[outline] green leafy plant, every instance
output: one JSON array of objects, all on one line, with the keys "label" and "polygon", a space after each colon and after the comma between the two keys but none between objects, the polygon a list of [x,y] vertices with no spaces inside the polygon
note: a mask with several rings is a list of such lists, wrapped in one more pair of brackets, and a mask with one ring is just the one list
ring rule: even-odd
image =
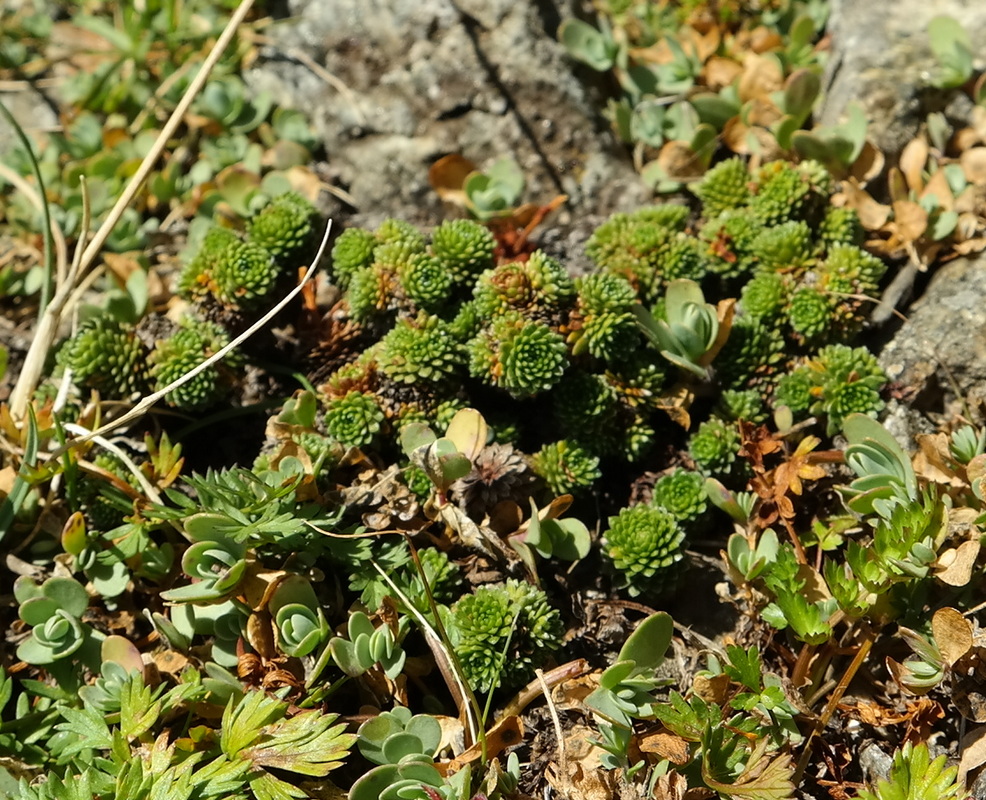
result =
[{"label": "green leafy plant", "polygon": [[[628,759],[629,739],[634,720],[653,718],[656,702],[655,691],[663,684],[657,677],[657,671],[663,661],[673,633],[673,622],[667,614],[659,612],[646,618],[627,639],[614,662],[599,677],[599,687],[586,697],[585,704],[592,711],[602,738],[596,742],[607,753],[603,763],[605,767],[631,769]],[[637,771],[644,764],[640,763],[632,771]]]},{"label": "green leafy plant", "polygon": [[466,198],[466,207],[477,219],[485,221],[496,217],[512,214],[523,192],[525,181],[522,170],[513,159],[505,158],[499,160],[485,172],[475,171],[468,175],[464,181],[463,188]]},{"label": "green leafy plant", "polygon": [[960,86],[969,80],[973,72],[973,52],[968,33],[959,21],[947,15],[938,15],[929,22],[928,33],[931,49],[938,61],[938,72],[932,80],[933,85],[942,89],[950,89]]},{"label": "green leafy plant", "polygon": [[714,354],[713,349],[719,334],[719,320],[715,307],[706,303],[700,287],[693,281],[683,279],[674,281],[669,284],[665,301],[665,319],[656,319],[641,306],[635,306],[634,312],[647,336],[664,357],[677,366],[703,379],[709,377],[708,364]]},{"label": "green leafy plant", "polygon": [[[821,3],[786,3],[779,7],[734,8],[711,15],[699,6],[654,6],[633,2],[600,5],[597,27],[578,19],[565,19],[557,32],[560,41],[572,57],[600,72],[612,71],[620,94],[611,100],[606,113],[619,137],[634,147],[635,162],[645,181],[659,191],[673,191],[707,171],[719,145],[740,153],[753,146],[801,152],[798,147],[829,158],[831,168],[846,170],[859,156],[862,148],[841,148],[827,131],[803,129],[810,125],[812,110],[819,95],[824,54],[814,44],[823,30],[826,14]],[[746,41],[760,33],[771,43],[753,59],[744,59]],[[777,90],[750,90],[757,77],[767,75],[771,86],[783,85]],[[798,139],[799,133],[811,138],[809,145]]]},{"label": "green leafy plant", "polygon": [[864,789],[859,796],[865,800],[929,800],[933,798],[958,798],[967,796],[956,780],[958,770],[956,766],[946,767],[946,757],[942,755],[932,759],[926,744],[913,745],[909,742],[894,753],[888,779],[880,781],[874,790]]},{"label": "green leafy plant", "polygon": [[104,635],[81,621],[89,605],[88,595],[80,583],[70,578],[58,577],[49,578],[40,585],[27,576],[21,576],[15,583],[15,598],[19,605],[18,613],[21,620],[32,628],[30,635],[17,649],[18,658],[29,663],[46,665],[66,659],[92,664],[95,659],[98,666],[98,645]]},{"label": "green leafy plant", "polygon": [[351,677],[357,677],[379,664],[385,675],[394,680],[403,670],[406,656],[399,643],[403,630],[394,631],[387,623],[376,628],[367,615],[359,611],[350,613],[348,625],[348,638],[334,637],[329,641],[329,648],[335,662],[343,672]]},{"label": "green leafy plant", "polygon": [[382,712],[360,726],[357,743],[361,754],[371,762],[382,765],[396,764],[409,755],[422,755],[433,757],[437,752],[442,737],[440,723],[432,716],[423,714],[415,715],[407,708],[398,706],[390,711]]}]

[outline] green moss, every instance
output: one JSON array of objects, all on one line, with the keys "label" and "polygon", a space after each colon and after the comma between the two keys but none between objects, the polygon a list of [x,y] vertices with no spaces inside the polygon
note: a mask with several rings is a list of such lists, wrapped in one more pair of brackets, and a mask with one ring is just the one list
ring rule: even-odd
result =
[{"label": "green moss", "polygon": [[375,262],[372,266],[360,269],[351,276],[349,288],[347,295],[351,315],[354,320],[364,323],[387,312],[393,308],[396,301],[394,290],[397,281],[396,272],[381,264]]},{"label": "green moss", "polygon": [[460,345],[448,330],[448,326],[438,318],[422,312],[414,319],[401,319],[382,340],[377,360],[379,370],[395,381],[407,384],[421,382],[434,383],[451,378],[464,360]]},{"label": "green moss", "polygon": [[598,457],[593,455],[577,442],[572,440],[562,440],[544,445],[532,458],[533,469],[545,482],[555,495],[576,494],[591,486],[601,475]]},{"label": "green moss", "polygon": [[607,312],[586,316],[582,323],[582,327],[575,335],[576,344],[574,350],[576,354],[587,350],[594,357],[607,361],[617,361],[623,359],[641,345],[641,335],[635,316],[629,311],[623,312]]},{"label": "green moss", "polygon": [[867,414],[874,417],[884,408],[885,404],[877,390],[861,381],[836,384],[827,392],[821,403],[821,407],[828,416],[828,429],[833,432],[840,429],[846,417],[853,413]]},{"label": "green moss", "polygon": [[311,203],[296,192],[288,192],[273,199],[269,204],[250,220],[247,228],[248,240],[270,252],[277,261],[287,267],[298,267],[301,263],[289,263],[305,258],[314,243],[316,209]]},{"label": "green moss", "polygon": [[779,380],[774,399],[775,405],[787,405],[795,413],[801,415],[808,413],[827,416],[827,431],[830,435],[838,431],[847,415],[854,412],[875,415],[884,405],[878,391],[888,379],[875,357],[864,348],[853,348],[843,345],[831,345],[821,349],[813,359],[793,370]]},{"label": "green moss", "polygon": [[561,430],[569,437],[574,437],[591,452],[598,455],[610,454],[617,447],[622,426],[619,414],[620,402],[616,389],[601,375],[577,371],[563,379],[552,393],[556,419]]},{"label": "green moss", "polygon": [[425,242],[423,234],[411,223],[393,218],[387,218],[374,232],[379,243],[383,244],[398,245],[394,252],[402,251],[407,253],[418,252],[424,252]]},{"label": "green moss", "polygon": [[680,523],[686,524],[699,518],[707,509],[707,499],[704,476],[700,473],[679,467],[672,472],[661,477],[654,486],[652,504],[663,508],[672,513]]},{"label": "green moss", "polygon": [[789,291],[787,279],[783,275],[773,272],[764,272],[754,276],[743,288],[740,300],[740,304],[743,314],[755,318],[769,320],[775,319],[787,304]]},{"label": "green moss", "polygon": [[461,283],[467,281],[493,265],[495,242],[492,232],[478,223],[470,220],[444,221],[432,234],[431,251],[456,281]]},{"label": "green moss", "polygon": [[858,246],[862,244],[864,237],[864,231],[857,212],[853,209],[845,207],[828,206],[817,234],[818,238],[825,248],[829,249],[835,244]]},{"label": "green moss", "polygon": [[806,340],[816,340],[822,338],[829,333],[834,320],[833,304],[829,296],[814,288],[806,286],[798,289],[793,293],[789,307],[789,322],[792,329]]},{"label": "green moss", "polygon": [[602,272],[593,272],[576,280],[579,304],[584,314],[599,314],[607,312],[617,312],[629,310],[636,301],[636,292],[626,279],[618,275]]},{"label": "green moss", "polygon": [[586,252],[603,270],[624,277],[640,294],[643,301],[650,302],[661,294],[665,283],[672,278],[703,273],[706,265],[699,249],[689,238],[678,235],[687,216],[687,209],[681,206],[667,205],[642,209],[632,214],[615,214],[595,230],[586,245]]},{"label": "green moss", "polygon": [[756,236],[751,244],[751,249],[761,268],[773,271],[789,272],[802,270],[812,257],[814,249],[811,230],[803,220],[785,222],[775,226],[762,229]]},{"label": "green moss", "polygon": [[689,454],[703,472],[713,477],[724,475],[730,472],[736,460],[740,442],[740,436],[735,424],[713,417],[700,425],[698,429],[690,438],[688,448]]},{"label": "green moss", "polygon": [[644,505],[623,509],[617,516],[609,518],[609,528],[604,537],[604,553],[616,571],[620,588],[625,588],[631,596],[644,595],[657,595],[673,585],[677,563],[683,559],[684,534],[673,513],[661,507]]},{"label": "green moss", "polygon": [[431,313],[435,313],[445,308],[450,301],[454,285],[453,274],[442,261],[432,255],[422,253],[414,255],[396,271],[405,294],[415,306]]},{"label": "green moss", "polygon": [[750,273],[758,263],[752,247],[764,226],[748,208],[743,208],[724,212],[715,218],[704,223],[699,232],[700,238],[706,242],[706,257],[709,270],[728,279],[740,278]]},{"label": "green moss", "polygon": [[100,316],[88,320],[81,325],[77,333],[63,344],[59,351],[58,361],[62,366],[72,369],[74,383],[99,390],[106,397],[123,398],[143,389],[146,385],[145,352],[133,326],[108,316]]},{"label": "green moss", "polygon": [[[151,371],[155,391],[159,391],[197,366],[223,347],[229,342],[229,336],[219,325],[210,322],[185,319],[174,336],[158,341],[150,357]],[[235,370],[242,361],[235,353],[231,353],[221,362],[212,365],[199,373],[188,382],[165,395],[165,401],[177,408],[187,411],[199,410],[214,405],[225,397],[231,389],[235,378]]]},{"label": "green moss", "polygon": [[760,393],[754,389],[746,390],[724,390],[716,407],[716,414],[724,419],[734,421],[743,420],[758,424],[765,421],[767,417],[764,407],[763,399]]},{"label": "green moss", "polygon": [[223,256],[215,263],[212,275],[215,297],[222,303],[231,308],[245,310],[254,309],[267,301],[281,273],[280,268],[275,262],[271,253],[259,245],[249,241],[238,241],[227,248]]},{"label": "green moss", "polygon": [[803,219],[810,222],[824,210],[825,203],[831,190],[831,179],[823,167],[815,162],[803,162],[797,166],[781,161],[774,161],[764,165],[757,170],[755,177],[756,188],[748,206],[755,216],[764,226],[773,226],[791,220]]},{"label": "green moss", "polygon": [[344,397],[329,402],[325,414],[325,426],[329,435],[347,447],[364,447],[372,443],[381,430],[385,417],[384,411],[372,395],[352,390]]},{"label": "green moss", "polygon": [[778,365],[782,361],[785,344],[783,336],[773,324],[754,317],[742,316],[735,320],[726,343],[712,364],[721,384],[729,388],[740,389],[770,379]]},{"label": "green moss", "polygon": [[503,586],[484,586],[457,601],[450,609],[448,627],[458,657],[470,686],[476,691],[486,693],[498,688],[516,688],[525,684],[532,676],[535,667],[544,663],[545,656],[561,647],[563,629],[558,612],[551,608],[543,591],[526,583],[509,578]]},{"label": "green moss", "polygon": [[739,158],[730,158],[709,169],[700,181],[692,185],[691,190],[702,201],[702,215],[708,219],[714,218],[725,211],[741,208],[746,205],[750,198],[750,176],[745,162]]},{"label": "green moss", "polygon": [[188,299],[201,300],[211,293],[215,286],[213,277],[216,269],[240,243],[239,237],[232,230],[213,225],[206,233],[195,255],[183,267],[179,275],[178,286],[179,294]]},{"label": "green moss", "polygon": [[778,380],[774,395],[774,407],[786,406],[796,414],[800,414],[808,410],[813,401],[812,391],[816,385],[816,381],[811,369],[806,366],[799,366],[783,376]]},{"label": "green moss", "polygon": [[567,349],[561,336],[546,325],[524,319],[515,312],[496,317],[488,330],[481,333],[469,343],[469,368],[472,375],[517,397],[531,396],[548,390],[560,379],[568,364]]},{"label": "green moss", "polygon": [[344,289],[348,287],[354,274],[362,270],[369,268],[373,260],[373,251],[377,244],[377,238],[371,231],[360,228],[350,228],[342,232],[335,242],[331,251],[332,271],[335,282]]}]

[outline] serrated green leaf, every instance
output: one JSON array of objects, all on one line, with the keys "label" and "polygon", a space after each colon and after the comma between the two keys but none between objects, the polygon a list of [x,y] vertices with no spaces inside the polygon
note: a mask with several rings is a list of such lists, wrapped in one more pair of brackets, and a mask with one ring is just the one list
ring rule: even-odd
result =
[{"label": "serrated green leaf", "polygon": [[791,756],[786,753],[778,754],[772,758],[768,754],[769,739],[764,737],[759,739],[744,768],[734,781],[728,783],[719,780],[710,773],[707,760],[703,760],[702,769],[702,776],[707,786],[725,797],[742,798],[749,800],[788,800],[794,796],[795,787],[793,782],[794,766]]}]

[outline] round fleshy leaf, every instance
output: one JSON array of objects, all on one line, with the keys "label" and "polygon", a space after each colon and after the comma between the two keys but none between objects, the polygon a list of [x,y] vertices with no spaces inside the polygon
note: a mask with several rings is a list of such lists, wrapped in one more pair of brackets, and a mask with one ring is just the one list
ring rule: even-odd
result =
[{"label": "round fleshy leaf", "polygon": [[73,617],[80,618],[85,612],[88,607],[89,599],[85,589],[80,583],[70,578],[52,577],[45,581],[41,588],[43,594],[53,600],[60,608]]},{"label": "round fleshy leaf", "polygon": [[359,635],[353,643],[355,654],[357,660],[364,670],[368,669],[374,665],[376,661],[371,652],[371,636]]},{"label": "round fleshy leaf", "polygon": [[391,736],[401,732],[403,724],[391,713],[383,713],[362,724],[358,731],[358,747],[363,756],[368,760],[377,764],[387,764],[383,752],[383,746],[386,740]]},{"label": "round fleshy leaf", "polygon": [[21,575],[14,581],[14,594],[15,598],[20,605],[32,598],[42,596],[42,592],[38,583],[30,577],[25,575]]},{"label": "round fleshy leaf", "polygon": [[371,769],[358,779],[352,786],[349,792],[349,800],[380,800],[385,792],[390,788],[397,778],[397,766],[386,764]]},{"label": "round fleshy leaf", "polygon": [[310,609],[318,608],[318,600],[310,582],[305,578],[299,575],[287,575],[278,584],[270,598],[268,605],[269,612],[276,616],[283,607],[290,605],[299,604]]},{"label": "round fleshy leaf", "polygon": [[433,757],[441,742],[442,736],[441,724],[435,717],[425,714],[415,715],[406,725],[405,731],[415,736],[421,741],[423,748],[421,752]]},{"label": "round fleshy leaf", "polygon": [[87,534],[84,516],[81,512],[77,511],[70,516],[63,527],[61,534],[61,540],[63,549],[68,553],[74,556],[78,556],[83,550],[87,543]]},{"label": "round fleshy leaf", "polygon": [[97,561],[86,573],[90,579],[94,588],[101,596],[109,598],[118,597],[127,589],[131,577],[129,568],[121,561],[113,561],[109,563],[101,563]]},{"label": "round fleshy leaf", "polygon": [[397,763],[404,757],[418,754],[423,756],[425,747],[421,739],[414,735],[405,731],[393,734],[383,742],[382,753],[386,763]]},{"label": "round fleshy leaf", "polygon": [[58,610],[44,625],[35,628],[32,632],[33,637],[42,645],[50,650],[54,660],[65,658],[79,649],[83,643],[85,636],[85,631],[79,621],[62,610]]},{"label": "round fleshy leaf", "polygon": [[101,643],[101,661],[121,666],[127,674],[134,670],[143,673],[144,666],[139,649],[130,641],[123,636],[115,635],[110,635]]},{"label": "round fleshy leaf", "polygon": [[19,616],[24,622],[33,627],[42,625],[57,611],[58,607],[55,601],[48,597],[40,596],[29,599],[20,605],[19,612]]},{"label": "round fleshy leaf", "polygon": [[174,649],[180,651],[184,651],[188,649],[191,637],[182,632],[165,616],[154,611],[150,616],[151,621],[154,627],[169,646]]},{"label": "round fleshy leaf", "polygon": [[363,666],[357,657],[356,650],[352,643],[347,640],[338,637],[330,640],[330,651],[337,666],[347,675],[351,677],[357,677],[363,674],[367,668]]},{"label": "round fleshy leaf", "polygon": [[187,536],[194,542],[213,541],[225,541],[227,537],[226,532],[220,526],[227,522],[224,516],[208,512],[202,512],[186,518],[183,524]]},{"label": "round fleshy leaf", "polygon": [[19,660],[30,664],[39,665],[43,665],[50,664],[57,660],[52,648],[40,642],[37,638],[32,635],[18,646],[16,653]]}]

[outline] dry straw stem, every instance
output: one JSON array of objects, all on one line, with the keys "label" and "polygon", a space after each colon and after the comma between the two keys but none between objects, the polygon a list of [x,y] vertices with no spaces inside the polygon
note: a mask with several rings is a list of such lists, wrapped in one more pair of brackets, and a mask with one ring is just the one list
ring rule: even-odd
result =
[{"label": "dry straw stem", "polygon": [[9,404],[12,416],[19,421],[25,418],[27,405],[41,378],[47,356],[55,341],[74,284],[96,258],[125,209],[130,205],[178,128],[190,106],[205,84],[213,68],[232,40],[253,4],[253,0],[242,0],[175,109],[163,127],[159,135],[99,229],[74,263],[66,279],[58,288],[54,297],[39,321],[22,370],[11,394]]},{"label": "dry straw stem", "polygon": [[[25,196],[36,210],[41,211],[43,206],[43,202],[38,191],[18,173],[6,165],[0,162],[0,177],[11,184],[19,192]],[[67,244],[63,233],[56,221],[51,219],[51,232],[56,252],[56,267],[59,280],[63,279],[67,268]]]},{"label": "dry straw stem", "polygon": [[[391,589],[405,605],[421,627],[425,634],[427,642],[435,654],[438,665],[451,689],[455,687],[458,703],[465,714],[472,742],[485,741],[485,737],[478,718],[478,704],[465,678],[454,652],[444,644],[448,641],[447,635],[443,637],[406,596],[376,561],[371,560],[370,564],[374,567]],[[436,622],[441,626],[441,620],[436,615]],[[452,681],[447,681],[450,676]]]},{"label": "dry straw stem", "polygon": [[49,458],[57,458],[68,450],[85,442],[96,439],[139,418],[161,399],[216,363],[266,325],[288,303],[301,292],[304,286],[312,277],[327,247],[331,228],[331,220],[326,227],[321,244],[315,257],[297,285],[269,311],[246,330],[203,362],[158,391],[145,396],[126,413],[97,429],[69,442],[50,454]]}]

